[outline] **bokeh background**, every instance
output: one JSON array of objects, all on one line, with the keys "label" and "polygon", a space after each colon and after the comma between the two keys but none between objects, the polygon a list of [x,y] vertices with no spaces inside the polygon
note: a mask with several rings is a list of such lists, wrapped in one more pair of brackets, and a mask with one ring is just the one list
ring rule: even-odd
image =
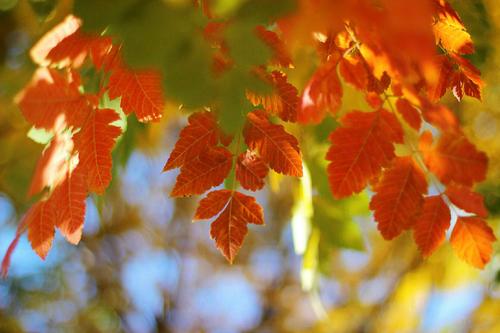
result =
[{"label": "bokeh background", "polygon": [[[265,209],[266,227],[250,227],[250,232],[234,264],[230,266],[218,252],[209,236],[209,222],[190,223],[197,199],[171,199],[168,195],[178,173],[160,173],[186,119],[185,112],[169,104],[161,123],[145,126],[129,118],[126,131],[114,153],[114,181],[103,197],[88,197],[83,241],[75,248],[58,236],[45,263],[37,257],[24,236],[13,256],[9,277],[0,281],[0,332],[202,332],[221,333],[244,332],[500,332],[500,258],[498,242],[491,263],[481,272],[456,259],[447,243],[426,261],[421,258],[409,233],[389,242],[383,241],[367,209],[369,192],[347,200],[334,201],[324,194],[324,169],[321,160],[326,147],[322,143],[331,124],[324,124],[315,129],[292,129],[302,140],[302,147],[312,178],[313,199],[308,191],[307,177],[302,181],[271,175],[267,188],[257,194],[257,200]],[[0,254],[4,253],[14,236],[18,221],[31,202],[26,195],[34,168],[43,146],[33,141],[41,136],[32,132],[13,102],[13,97],[29,79],[34,69],[27,52],[42,34],[60,21],[71,9],[71,0],[0,0]],[[486,86],[482,103],[468,98],[459,103],[447,94],[444,101],[460,115],[469,138],[491,157],[488,180],[480,186],[491,214],[488,220],[498,238],[500,229],[500,5],[497,0],[451,1],[464,20],[476,44],[476,53],[471,59],[482,71]],[[364,103],[359,95],[345,87],[344,108],[351,108]],[[307,201],[314,200],[314,223],[308,223]],[[308,61],[305,51],[296,56],[297,66]]]}]

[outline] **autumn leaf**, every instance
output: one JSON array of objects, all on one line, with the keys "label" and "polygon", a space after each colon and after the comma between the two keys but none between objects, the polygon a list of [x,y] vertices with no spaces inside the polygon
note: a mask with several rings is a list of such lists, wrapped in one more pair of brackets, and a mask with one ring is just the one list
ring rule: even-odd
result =
[{"label": "autumn leaf", "polygon": [[436,40],[447,52],[462,54],[469,54],[474,52],[474,46],[470,35],[466,30],[466,29],[458,15],[448,3],[444,2],[435,2],[439,5],[438,16],[433,28]]},{"label": "autumn leaf", "polygon": [[116,140],[121,133],[121,129],[111,124],[120,119],[119,115],[112,109],[94,109],[90,114],[84,127],[74,136],[75,147],[79,154],[80,164],[85,170],[89,190],[101,194],[109,184],[111,180],[111,176],[112,158],[111,153]]},{"label": "autumn leaf", "polygon": [[31,196],[40,192],[45,188],[55,186],[62,179],[66,173],[66,161],[69,157],[73,148],[73,141],[64,133],[61,134],[57,133],[43,152],[42,155],[37,163],[29,190],[28,195]]},{"label": "autumn leaf", "polygon": [[218,214],[217,218],[212,222],[210,232],[211,237],[215,240],[217,247],[231,264],[239,250],[248,231],[247,224],[250,223],[260,225],[264,224],[262,207],[257,203],[253,197],[245,195],[239,192],[226,190],[217,190],[209,193],[205,198],[201,200],[195,214],[194,220],[201,220],[213,218]]},{"label": "autumn leaf", "polygon": [[493,250],[492,244],[496,239],[492,229],[487,224],[484,220],[478,217],[458,217],[450,239],[451,244],[458,257],[475,267],[481,269],[490,261]]},{"label": "autumn leaf", "polygon": [[486,175],[488,160],[485,154],[477,150],[473,144],[469,142],[463,134],[455,132],[446,132],[442,133],[437,144],[432,146],[432,136],[430,132],[425,132],[421,135],[419,147],[423,154],[425,163],[430,170],[434,173],[443,184],[448,184],[452,182],[467,186],[472,186],[475,182],[479,182],[485,179]]},{"label": "autumn leaf", "polygon": [[52,202],[43,200],[34,204],[26,214],[25,218],[28,229],[28,238],[34,251],[43,259],[45,259],[51,247],[55,232],[55,222],[53,212]]},{"label": "autumn leaf", "polygon": [[273,87],[273,93],[266,95],[259,95],[247,90],[247,97],[251,102],[255,106],[261,105],[268,113],[278,115],[282,120],[286,121],[295,122],[297,117],[297,110],[299,103],[298,91],[293,85],[287,82],[287,78],[285,74],[278,71],[273,71],[268,79]]},{"label": "autumn leaf", "polygon": [[290,55],[289,55],[283,42],[280,38],[275,32],[268,30],[261,26],[258,26],[256,29],[257,34],[264,42],[273,52],[273,56],[270,63],[284,67],[289,67],[292,65],[292,61]]},{"label": "autumn leaf", "polygon": [[113,99],[121,97],[120,106],[127,115],[134,112],[138,120],[142,122],[157,121],[161,118],[164,105],[164,100],[162,91],[161,78],[160,74],[155,71],[133,71],[121,68],[114,71],[111,75],[109,81],[109,97]]},{"label": "autumn leaf", "polygon": [[409,101],[403,98],[399,98],[396,103],[396,107],[397,111],[401,114],[406,122],[413,128],[418,131],[420,129],[422,121],[419,111],[415,107],[411,105]]},{"label": "autumn leaf", "polygon": [[488,211],[484,205],[484,199],[482,195],[478,193],[473,191],[468,187],[455,184],[452,183],[447,186],[445,193],[451,202],[457,207],[467,212],[472,213],[484,218],[488,215]]},{"label": "autumn leaf", "polygon": [[186,162],[198,156],[205,148],[217,145],[217,133],[218,135],[216,120],[212,113],[208,112],[199,112],[191,115],[188,120],[188,125],[180,132],[178,140],[163,170],[166,171],[181,166]]},{"label": "autumn leaf", "polygon": [[397,236],[404,230],[412,227],[421,210],[424,199],[424,195],[427,191],[427,184],[425,176],[421,169],[414,163],[411,157],[401,157],[394,160],[392,166],[385,170],[380,181],[375,185],[374,190],[375,194],[370,201],[370,209],[374,211],[374,216],[375,220],[378,224],[378,228],[385,239],[390,240]]},{"label": "autumn leaf", "polygon": [[173,197],[201,194],[209,189],[222,183],[229,173],[232,165],[232,154],[226,148],[220,147],[211,147],[208,149],[204,150],[195,158],[191,160],[181,168],[181,172],[177,178],[173,189],[171,193]]},{"label": "autumn leaf", "polygon": [[361,191],[365,188],[369,181],[380,174],[382,168],[388,165],[394,157],[394,143],[403,143],[403,131],[399,122],[394,115],[383,109],[373,112],[352,111],[339,120],[342,125],[330,134],[330,140],[332,144],[325,158],[330,162],[327,169],[330,187],[334,196],[339,199]]},{"label": "autumn leaf", "polygon": [[42,66],[46,66],[50,64],[51,61],[48,59],[48,55],[54,47],[55,47],[63,40],[67,37],[75,33],[80,27],[82,23],[80,19],[72,15],[68,15],[64,20],[53,28],[48,32],[32,47],[30,51],[30,55],[35,64]]},{"label": "autumn leaf", "polygon": [[54,128],[57,119],[62,115],[68,125],[77,128],[81,127],[90,109],[89,102],[85,95],[81,94],[78,86],[70,81],[56,70],[45,68],[39,68],[34,74],[30,84],[21,91],[16,97],[15,101],[19,106],[26,120],[36,127],[50,130]]},{"label": "autumn leaf", "polygon": [[297,120],[301,123],[318,123],[322,121],[327,111],[333,114],[337,112],[340,107],[343,93],[342,86],[338,77],[337,70],[338,58],[332,58],[328,61],[319,67],[314,74],[304,89],[301,99],[301,106],[298,111]]},{"label": "autumn leaf", "polygon": [[341,76],[343,77],[344,81],[359,90],[363,90],[367,87],[368,83],[368,75],[366,68],[366,64],[357,57],[342,57],[339,62],[338,68]]},{"label": "autumn leaf", "polygon": [[425,198],[421,215],[419,216],[414,225],[414,239],[423,256],[427,257],[433,253],[445,240],[445,234],[450,225],[450,217],[451,219],[449,208],[440,196],[431,196]]},{"label": "autumn leaf", "polygon": [[237,181],[240,182],[241,186],[245,189],[253,191],[260,189],[264,186],[264,179],[269,171],[268,167],[265,163],[259,156],[254,153],[250,151],[246,151],[238,156],[235,173]]},{"label": "autumn leaf", "polygon": [[77,167],[72,170],[68,165],[65,180],[57,186],[52,194],[50,199],[53,203],[55,219],[55,223],[62,234],[69,242],[76,245],[81,239],[85,213],[85,200],[87,196],[87,189],[84,171],[82,167]]},{"label": "autumn leaf", "polygon": [[271,169],[279,173],[292,176],[302,176],[302,162],[297,139],[292,135],[286,132],[282,126],[273,124],[269,121],[264,111],[259,110],[247,114],[247,122],[244,131],[245,142],[252,150],[257,151],[262,159],[268,163]]},{"label": "autumn leaf", "polygon": [[482,88],[484,84],[480,76],[481,74],[479,70],[468,60],[464,58],[454,54],[451,55],[451,56],[455,64],[458,68],[450,78],[449,86],[451,87],[454,95],[459,102],[463,98],[464,94],[481,100],[481,94]]}]

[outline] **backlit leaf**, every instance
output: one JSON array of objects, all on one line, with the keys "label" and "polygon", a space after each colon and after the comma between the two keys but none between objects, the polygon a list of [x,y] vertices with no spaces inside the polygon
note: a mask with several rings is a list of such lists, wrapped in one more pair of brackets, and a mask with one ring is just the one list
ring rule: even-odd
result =
[{"label": "backlit leaf", "polygon": [[481,269],[490,261],[493,250],[492,244],[496,239],[493,231],[483,219],[476,217],[458,217],[450,239],[451,244],[458,257],[475,267]]},{"label": "backlit leaf", "polygon": [[327,170],[331,191],[336,198],[342,198],[361,191],[365,188],[369,181],[380,174],[382,168],[388,165],[394,157],[394,143],[403,143],[403,132],[400,124],[394,115],[382,109],[374,112],[352,111],[340,119],[342,125],[330,134],[330,140],[332,144],[326,156],[329,163]]},{"label": "backlit leaf", "polygon": [[264,224],[262,207],[257,203],[253,197],[245,195],[239,192],[224,190],[217,190],[209,193],[205,198],[201,200],[195,214],[194,220],[208,219],[214,217],[218,214],[217,218],[212,222],[210,232],[211,237],[215,240],[217,247],[231,264],[239,250],[248,231],[247,224],[250,223],[260,225]]},{"label": "backlit leaf", "polygon": [[431,196],[425,198],[421,215],[419,216],[414,225],[414,239],[423,256],[426,257],[432,254],[445,240],[445,234],[450,225],[450,217],[451,219],[449,208],[440,196]]}]

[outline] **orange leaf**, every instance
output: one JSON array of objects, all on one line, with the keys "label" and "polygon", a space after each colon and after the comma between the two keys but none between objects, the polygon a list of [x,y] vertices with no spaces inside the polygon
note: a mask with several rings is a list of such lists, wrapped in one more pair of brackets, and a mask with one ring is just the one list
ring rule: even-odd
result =
[{"label": "orange leaf", "polygon": [[228,174],[232,166],[232,155],[226,148],[220,147],[210,147],[201,152],[197,157],[184,164],[179,175],[176,180],[176,182],[171,194],[173,197],[193,195],[202,193],[214,186],[221,184]]},{"label": "orange leaf", "polygon": [[368,83],[368,74],[366,69],[366,65],[358,58],[346,58],[342,57],[339,62],[339,72],[342,76],[345,81],[353,86],[359,90],[363,90],[367,87]]},{"label": "orange leaf", "polygon": [[85,174],[82,167],[76,167],[73,171],[68,168],[66,177],[62,183],[55,189],[51,196],[51,200],[54,204],[55,214],[55,222],[64,237],[71,243],[77,245],[81,239],[85,213],[85,200],[87,195],[87,191],[85,179]]},{"label": "orange leaf", "polygon": [[430,256],[444,241],[446,232],[449,227],[451,218],[449,208],[440,196],[431,196],[425,198],[422,212],[414,224],[414,235],[415,241],[421,252],[424,257]]},{"label": "orange leaf", "polygon": [[55,224],[52,203],[49,201],[39,201],[33,205],[27,213],[25,217],[28,228],[28,238],[34,251],[43,259],[45,259],[51,247],[55,232]]},{"label": "orange leaf", "polygon": [[482,269],[490,260],[493,250],[492,244],[496,239],[493,231],[483,219],[476,217],[458,217],[450,239],[451,244],[457,256],[474,267]]},{"label": "orange leaf", "polygon": [[418,131],[420,129],[422,121],[419,111],[413,106],[405,99],[399,98],[396,103],[396,107],[398,112],[402,115],[405,121],[413,128]]},{"label": "orange leaf", "polygon": [[38,65],[42,66],[46,66],[50,64],[50,60],[48,59],[48,55],[52,49],[58,45],[62,40],[76,32],[80,27],[82,23],[80,19],[72,15],[68,15],[64,20],[53,28],[48,32],[34,45],[30,51],[30,55],[33,61]]},{"label": "orange leaf", "polygon": [[454,184],[449,184],[446,189],[445,193],[452,203],[459,208],[470,213],[473,213],[481,217],[485,217],[489,214],[484,204],[484,199],[482,195],[478,193],[473,191],[467,187]]},{"label": "orange leaf", "polygon": [[473,144],[469,142],[463,134],[455,132],[443,132],[436,146],[432,146],[432,136],[430,132],[424,132],[421,137],[419,146],[423,153],[425,162],[428,167],[438,178],[442,183],[447,185],[452,182],[467,186],[472,186],[474,182],[479,182],[485,179],[486,175],[488,160],[485,154],[477,150]]},{"label": "orange leaf", "polygon": [[22,90],[16,97],[15,101],[19,106],[26,120],[36,127],[50,130],[55,126],[57,118],[62,114],[67,124],[76,128],[81,127],[89,111],[89,102],[86,97],[80,93],[78,85],[71,82],[54,69],[40,68],[34,74],[32,80],[29,85]]},{"label": "orange leaf", "polygon": [[337,71],[338,57],[332,57],[329,61],[319,67],[314,74],[306,86],[303,92],[301,106],[298,111],[297,120],[301,123],[318,123],[322,121],[326,112],[336,113],[340,107],[343,93],[342,86],[338,77]]},{"label": "orange leaf", "polygon": [[255,191],[262,188],[264,185],[264,179],[268,172],[268,167],[261,158],[254,153],[248,150],[244,153],[241,153],[238,157],[236,165],[236,178],[240,183],[242,187],[248,190]]},{"label": "orange leaf", "polygon": [[114,71],[109,80],[109,98],[114,99],[121,96],[120,106],[127,115],[134,111],[138,120],[142,122],[156,121],[161,118],[164,105],[164,100],[161,85],[161,75],[155,71],[133,71],[121,68]]},{"label": "orange leaf", "polygon": [[422,197],[427,191],[427,184],[425,176],[422,171],[413,161],[410,157],[402,157],[395,159],[391,168],[385,170],[380,181],[374,187],[375,194],[370,201],[370,209],[374,211],[374,217],[378,224],[378,228],[385,239],[389,240],[399,235],[405,229],[411,228],[416,218],[420,212],[424,198]]},{"label": "orange leaf", "polygon": [[261,104],[266,111],[272,114],[277,114],[282,120],[287,121],[295,122],[297,117],[297,110],[299,103],[298,91],[292,84],[288,83],[286,75],[278,71],[273,71],[269,77],[269,81],[273,85],[274,91],[269,95],[259,95],[252,93],[254,92],[247,91],[247,97],[254,106]]},{"label": "orange leaf", "polygon": [[275,32],[267,30],[263,26],[258,26],[256,29],[258,36],[263,40],[265,44],[269,46],[273,52],[273,57],[271,61],[273,64],[284,67],[291,67],[292,63],[290,56],[287,51],[283,42],[280,38]]},{"label": "orange leaf", "polygon": [[269,164],[270,168],[279,173],[292,176],[302,176],[302,162],[297,139],[292,135],[286,132],[282,126],[273,124],[269,121],[264,111],[259,110],[247,114],[247,122],[244,130],[245,142],[252,150],[258,151],[263,160]]},{"label": "orange leaf", "polygon": [[451,53],[466,54],[474,53],[474,46],[471,37],[467,32],[463,24],[458,15],[451,7],[448,3],[440,4],[441,8],[439,8],[438,17],[436,22],[433,26],[436,42],[439,42],[446,51]]},{"label": "orange leaf", "polygon": [[56,134],[43,152],[41,157],[37,163],[28,194],[30,196],[40,192],[46,187],[55,187],[59,181],[64,178],[66,171],[66,161],[69,157],[73,148],[73,141],[64,133],[62,134]]},{"label": "orange leaf", "polygon": [[227,259],[231,264],[239,250],[248,231],[247,224],[250,223],[260,225],[264,224],[262,207],[257,203],[253,197],[245,195],[239,192],[224,190],[217,190],[209,193],[205,198],[201,200],[195,214],[194,220],[209,219],[219,214],[211,226],[210,234],[215,241],[217,247]]},{"label": "orange leaf", "polygon": [[394,157],[394,143],[403,143],[403,131],[399,122],[394,115],[382,109],[374,112],[368,112],[354,111],[347,114],[340,120],[342,126],[333,131],[330,135],[331,146],[325,158],[330,161],[327,171],[332,192],[336,198],[342,198],[361,191],[365,188],[369,181],[379,175],[382,168],[388,165]]},{"label": "orange leaf", "polygon": [[117,138],[121,133],[121,128],[110,124],[120,119],[119,115],[112,109],[95,109],[90,114],[84,127],[74,136],[75,146],[79,153],[79,163],[85,170],[89,190],[101,194],[109,184],[111,180],[112,157],[111,153]]},{"label": "orange leaf", "polygon": [[179,133],[179,138],[163,170],[166,171],[184,165],[184,163],[196,157],[206,148],[217,144],[217,139],[218,135],[216,120],[212,113],[208,112],[199,112],[192,114],[189,118],[189,124]]}]

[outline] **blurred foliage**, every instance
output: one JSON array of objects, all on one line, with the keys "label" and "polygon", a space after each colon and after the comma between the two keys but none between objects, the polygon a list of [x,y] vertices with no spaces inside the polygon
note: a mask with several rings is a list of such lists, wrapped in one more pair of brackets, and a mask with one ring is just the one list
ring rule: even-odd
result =
[{"label": "blurred foliage", "polygon": [[[251,229],[236,263],[230,267],[218,253],[208,236],[208,224],[190,224],[195,201],[188,199],[171,200],[167,197],[176,175],[159,173],[185,121],[186,111],[208,104],[220,111],[226,131],[239,130],[233,110],[249,111],[252,107],[245,99],[245,88],[264,89],[246,69],[270,58],[269,50],[251,33],[255,24],[267,24],[275,17],[294,9],[294,1],[214,1],[214,11],[234,22],[234,28],[225,32],[232,55],[239,65],[216,80],[210,74],[209,44],[197,33],[207,20],[185,0],[0,0],[0,251],[4,252],[14,234],[17,222],[30,203],[26,195],[33,169],[42,149],[43,133],[32,132],[11,100],[29,78],[34,68],[26,54],[33,43],[72,10],[84,19],[84,29],[93,30],[108,27],[106,32],[124,42],[126,61],[136,67],[158,67],[164,72],[164,85],[170,101],[160,123],[146,127],[130,117],[114,155],[114,184],[104,196],[90,198],[83,241],[76,248],[58,240],[46,263],[39,263],[24,238],[15,254],[9,279],[0,282],[0,332],[386,332],[500,332],[500,259],[497,242],[494,258],[484,271],[479,272],[456,259],[448,244],[427,260],[422,260],[408,234],[388,243],[381,238],[367,211],[368,192],[339,202],[332,199],[326,181],[324,154],[327,148],[327,136],[336,125],[332,118],[315,127],[288,127],[300,140],[310,177],[292,181],[275,174],[269,176],[270,190],[259,193],[257,198],[266,211],[266,227]],[[478,49],[472,60],[481,69],[487,84],[483,104],[467,98],[460,105],[449,95],[446,100],[460,114],[467,134],[490,158],[488,180],[480,187],[491,215],[489,221],[498,236],[500,213],[500,79],[500,5],[497,0],[452,1],[469,28]],[[290,79],[300,88],[315,67],[312,49],[305,47],[294,54],[294,61],[300,70],[292,72]],[[364,99],[345,86],[343,110],[366,107]],[[182,100],[185,104],[180,109],[176,102]]]}]

